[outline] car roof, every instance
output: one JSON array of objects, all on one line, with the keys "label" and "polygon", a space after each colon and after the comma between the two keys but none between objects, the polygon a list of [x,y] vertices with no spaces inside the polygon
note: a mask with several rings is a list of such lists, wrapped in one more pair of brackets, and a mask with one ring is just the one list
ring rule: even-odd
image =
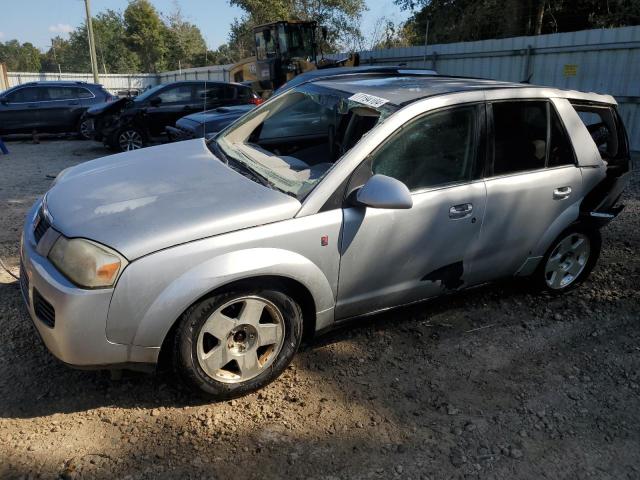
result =
[{"label": "car roof", "polygon": [[379,97],[390,103],[401,107],[427,97],[452,93],[509,89],[534,90],[543,96],[577,99],[612,104],[616,103],[612,96],[589,92],[558,89],[551,87],[533,85],[526,83],[507,82],[488,79],[449,76],[419,73],[406,68],[395,73],[369,72],[355,72],[348,74],[340,74],[328,77],[319,77],[315,79],[310,79],[309,83],[335,89],[352,94],[362,93]]},{"label": "car roof", "polygon": [[28,82],[20,85],[16,85],[16,87],[23,86],[73,86],[98,87],[102,87],[102,84],[89,83],[81,81],[74,81],[55,80],[51,81],[40,81]]},{"label": "car roof", "polygon": [[318,85],[343,91],[351,94],[362,93],[382,98],[393,104],[401,106],[426,97],[451,93],[503,88],[516,88],[531,87],[529,84],[524,84],[483,79],[433,75],[416,75],[408,72],[394,75],[380,74],[366,74],[340,75],[328,78],[320,78],[312,82]]}]

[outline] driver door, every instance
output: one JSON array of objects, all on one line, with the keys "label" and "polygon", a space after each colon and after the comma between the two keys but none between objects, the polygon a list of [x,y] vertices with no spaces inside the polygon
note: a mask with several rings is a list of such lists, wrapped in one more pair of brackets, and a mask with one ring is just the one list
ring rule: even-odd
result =
[{"label": "driver door", "polygon": [[[409,186],[414,206],[406,210],[388,210],[357,206],[348,206],[343,209],[344,225],[341,246],[341,258],[336,315],[336,319],[342,319],[431,297],[466,286],[465,280],[472,268],[486,203],[486,191],[479,166],[483,160],[480,147],[483,134],[484,104],[453,107],[432,112],[411,121],[374,152],[351,178],[366,178],[373,174],[383,174],[397,179]],[[360,185],[352,180],[351,191]]]}]

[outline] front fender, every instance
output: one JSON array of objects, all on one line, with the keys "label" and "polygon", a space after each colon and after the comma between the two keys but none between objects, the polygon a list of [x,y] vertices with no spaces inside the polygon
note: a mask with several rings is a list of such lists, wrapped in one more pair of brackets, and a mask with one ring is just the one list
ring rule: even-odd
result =
[{"label": "front fender", "polygon": [[162,253],[145,257],[130,264],[119,279],[110,308],[107,326],[107,337],[114,342],[151,347],[160,347],[171,326],[187,308],[204,295],[234,281],[264,275],[281,276],[296,280],[308,289],[314,299],[317,312],[332,310],[335,301],[330,282],[320,268],[307,258],[295,252],[276,248],[248,248],[219,255],[179,273],[163,264],[165,262],[174,263],[178,269],[180,258],[167,259]]}]

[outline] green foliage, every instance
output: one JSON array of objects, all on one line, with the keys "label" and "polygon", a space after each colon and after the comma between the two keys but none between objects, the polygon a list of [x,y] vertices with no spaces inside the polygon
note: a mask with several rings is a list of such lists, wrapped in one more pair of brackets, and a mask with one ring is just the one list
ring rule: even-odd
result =
[{"label": "green foliage", "polygon": [[165,57],[167,53],[166,40],[166,27],[155,9],[148,0],[132,0],[124,13],[125,41],[131,51],[135,53],[139,58],[142,71],[147,72],[158,72],[165,69]]},{"label": "green foliage", "polygon": [[413,11],[413,15],[405,24],[403,34],[409,44],[423,44],[427,20],[429,21],[429,43],[442,43],[481,40],[485,39],[573,31],[595,28],[607,28],[640,24],[640,0],[452,0],[394,0],[394,4]]},{"label": "green foliage", "polygon": [[6,63],[8,71],[20,71],[24,72],[39,71],[41,66],[40,52],[35,46],[28,42],[21,44],[16,40],[11,40],[4,43],[0,42],[0,63]]},{"label": "green foliage", "polygon": [[323,51],[328,52],[343,48],[348,48],[362,38],[359,23],[362,12],[366,9],[365,0],[228,0],[231,5],[239,7],[245,11],[245,15],[240,19],[235,20],[231,29],[228,48],[236,59],[251,55],[254,48],[254,41],[252,31],[253,27],[265,23],[281,20],[316,20],[319,25],[328,27],[328,35],[326,43],[322,45]]}]

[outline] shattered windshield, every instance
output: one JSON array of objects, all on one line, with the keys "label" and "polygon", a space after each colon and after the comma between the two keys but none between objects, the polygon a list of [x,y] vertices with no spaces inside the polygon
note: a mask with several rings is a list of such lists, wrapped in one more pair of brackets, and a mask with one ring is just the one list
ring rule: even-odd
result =
[{"label": "shattered windshield", "polygon": [[335,163],[369,131],[396,110],[397,106],[386,102],[382,104],[363,103],[362,94],[353,94],[311,84],[304,84],[270,100],[232,125],[215,138],[215,147],[220,149],[230,166],[254,180],[302,200],[310,193]]}]

